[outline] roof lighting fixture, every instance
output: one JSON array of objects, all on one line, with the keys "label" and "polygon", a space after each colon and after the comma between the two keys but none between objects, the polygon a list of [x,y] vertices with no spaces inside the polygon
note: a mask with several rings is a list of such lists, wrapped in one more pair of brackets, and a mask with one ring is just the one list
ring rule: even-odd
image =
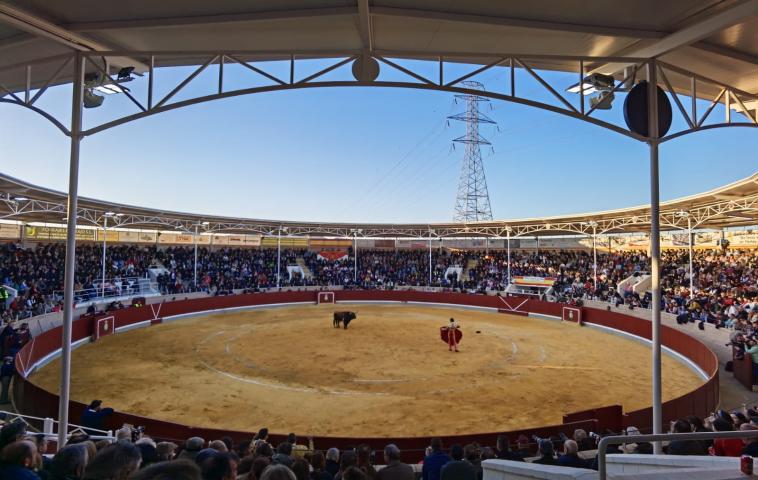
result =
[{"label": "roof lighting fixture", "polygon": [[589,95],[598,94],[590,97],[590,104],[592,108],[606,110],[610,109],[614,98],[615,78],[611,75],[606,75],[598,73],[594,73],[587,76],[580,82],[569,87],[566,91],[570,93],[579,93],[583,90],[584,94]]}]

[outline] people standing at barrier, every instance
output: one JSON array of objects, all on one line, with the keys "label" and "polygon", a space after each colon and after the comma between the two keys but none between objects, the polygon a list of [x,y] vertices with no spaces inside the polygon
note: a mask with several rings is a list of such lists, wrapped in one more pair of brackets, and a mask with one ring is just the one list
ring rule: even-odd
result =
[{"label": "people standing at barrier", "polygon": [[86,429],[105,430],[105,420],[114,413],[114,409],[110,408],[102,408],[102,400],[93,400],[81,415],[81,425]]},{"label": "people standing at barrier", "polygon": [[443,451],[443,446],[441,438],[433,438],[430,443],[431,453],[424,458],[422,470],[422,480],[441,480],[441,470],[443,466],[452,460],[450,456]]},{"label": "people standing at barrier", "polygon": [[524,458],[520,455],[512,451],[511,451],[508,437],[505,435],[498,435],[496,441],[496,445],[495,458],[503,460],[520,461],[524,462]]},{"label": "people standing at barrier", "polygon": [[2,359],[4,360],[0,369],[0,404],[6,404],[10,403],[10,399],[9,395],[11,382],[15,371],[13,357],[7,356]]},{"label": "people standing at barrier", "polygon": [[371,455],[372,451],[369,445],[361,444],[356,447],[357,463],[357,467],[365,474],[367,478],[372,479],[376,478],[377,473],[371,461]]},{"label": "people standing at barrier", "polygon": [[[667,449],[667,453],[671,455],[706,455],[707,453],[705,448],[702,442],[694,440],[675,440],[670,442]],[[671,423],[670,433],[692,433],[693,430],[691,424],[682,418]]]},{"label": "people standing at barrier", "polygon": [[326,470],[326,461],[325,456],[321,451],[316,451],[311,455],[310,460],[311,469],[310,480],[333,480],[333,475]]},{"label": "people standing at barrier", "polygon": [[8,317],[3,323],[2,330],[0,330],[0,354],[5,356],[10,354],[10,348],[13,341],[13,336],[15,332],[12,325],[12,320]]},{"label": "people standing at barrier", "polygon": [[358,461],[357,454],[351,450],[347,450],[342,453],[340,460],[340,467],[337,473],[334,478],[336,480],[343,480],[343,476],[345,475],[345,472],[352,468],[357,469]]},{"label": "people standing at barrier", "polygon": [[415,480],[415,474],[413,468],[401,461],[401,450],[394,444],[388,444],[384,449],[384,467],[377,474],[377,480]]},{"label": "people standing at barrier", "polygon": [[440,477],[441,480],[477,480],[477,476],[476,471],[473,465],[464,459],[464,450],[462,446],[457,443],[450,448],[450,455],[452,460],[448,462],[441,468]]}]

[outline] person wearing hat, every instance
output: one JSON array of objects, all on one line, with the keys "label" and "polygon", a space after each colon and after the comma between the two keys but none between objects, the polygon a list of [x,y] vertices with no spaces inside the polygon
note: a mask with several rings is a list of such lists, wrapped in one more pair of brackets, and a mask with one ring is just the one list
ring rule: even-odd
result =
[{"label": "person wearing hat", "polygon": [[179,454],[177,457],[179,459],[186,459],[194,461],[200,450],[202,450],[205,443],[204,439],[200,437],[190,437],[185,443],[184,449]]},{"label": "person wearing hat", "polygon": [[7,355],[3,360],[2,366],[0,366],[0,404],[5,404],[10,403],[9,392],[12,379],[15,371],[13,357]]}]

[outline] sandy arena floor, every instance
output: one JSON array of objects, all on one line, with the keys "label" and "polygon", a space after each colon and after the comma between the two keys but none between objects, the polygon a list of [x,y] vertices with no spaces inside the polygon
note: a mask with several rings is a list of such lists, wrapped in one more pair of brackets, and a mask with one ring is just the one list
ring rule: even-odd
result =
[{"label": "sandy arena floor", "polygon": [[[342,304],[261,310],[196,317],[110,336],[74,351],[72,365],[72,398],[85,403],[96,397],[118,410],[201,426],[253,431],[265,426],[275,432],[343,436],[420,436],[499,431],[561,422],[563,413],[618,403],[628,410],[650,405],[650,350],[644,345],[616,336],[555,321],[459,309],[404,306]],[[702,382],[688,367],[665,355],[663,367],[664,401],[696,388]],[[464,336],[459,354],[449,353],[437,330],[452,316],[460,322]],[[56,392],[60,365],[58,360],[33,375],[33,382]],[[347,330],[333,329],[331,317],[334,310],[356,310],[358,317]],[[442,412],[456,411],[455,421],[441,422]]]}]

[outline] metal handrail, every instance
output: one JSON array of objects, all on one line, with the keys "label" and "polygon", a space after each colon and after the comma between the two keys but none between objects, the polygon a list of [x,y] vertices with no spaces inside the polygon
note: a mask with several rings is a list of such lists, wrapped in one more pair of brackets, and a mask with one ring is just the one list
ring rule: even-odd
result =
[{"label": "metal handrail", "polygon": [[[21,418],[25,420],[29,419],[44,422],[50,421],[52,425],[61,423],[58,420],[50,418],[37,417],[35,416],[22,414],[15,412],[0,410],[0,414],[3,414],[17,418]],[[75,429],[86,429],[87,431],[100,433],[105,435],[100,435],[92,436],[100,439],[106,439],[115,438],[113,435],[113,431],[109,430],[105,430],[87,427],[70,423],[69,422],[68,426]],[[48,432],[43,432],[49,436],[55,436]]]},{"label": "metal handrail", "polygon": [[749,430],[745,431],[707,432],[681,433],[658,434],[638,435],[619,435],[603,437],[598,444],[598,450],[597,455],[599,480],[607,480],[606,463],[606,450],[609,445],[616,445],[628,443],[651,442],[678,440],[705,440],[725,438],[727,439],[734,438],[742,439],[749,438],[758,438],[758,430]]}]

